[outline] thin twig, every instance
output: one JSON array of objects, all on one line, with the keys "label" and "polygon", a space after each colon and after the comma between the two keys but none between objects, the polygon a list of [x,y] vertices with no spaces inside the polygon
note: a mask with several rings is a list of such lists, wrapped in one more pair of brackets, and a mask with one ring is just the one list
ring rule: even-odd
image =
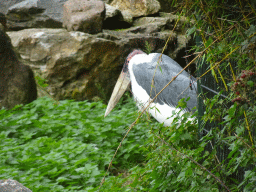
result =
[{"label": "thin twig", "polygon": [[240,139],[245,145],[249,147],[249,149],[253,150],[252,151],[255,155],[256,158],[256,153],[251,146],[246,143],[241,137],[237,136],[238,135],[234,133],[234,135],[238,138],[236,139]]},{"label": "thin twig", "polygon": [[[188,64],[179,72],[176,76],[172,77],[171,81],[157,94],[156,95],[153,99],[149,101],[148,105],[142,111],[136,119],[131,125],[120,143],[110,163],[109,164],[108,168],[101,182],[99,189],[100,190],[105,180],[105,178],[108,172],[117,153],[122,144],[122,143],[127,136],[130,131],[137,122],[142,115],[154,101],[164,89],[168,87],[177,77],[179,75],[188,67],[199,57],[215,43],[221,39],[224,35],[234,28],[236,24],[232,26],[226,32],[217,38],[207,47],[202,51]],[[210,69],[210,70],[215,67],[219,64],[228,56],[235,51],[238,47],[236,49],[231,52],[219,62]],[[216,179],[229,191],[230,191],[217,177]],[[205,74],[209,72],[209,69],[208,71],[204,73],[201,77],[205,75]],[[162,54],[161,54],[159,58],[160,60]],[[213,174],[211,173],[210,173],[211,175]],[[164,48],[167,46],[167,43],[166,46]],[[200,164],[199,165],[200,167]]]},{"label": "thin twig", "polygon": [[160,56],[159,57],[158,62],[157,60],[157,65],[156,65],[154,73],[152,79],[151,83],[151,87],[150,96],[151,96],[153,85],[154,87],[154,79],[158,66],[159,68],[160,63],[163,53],[167,46],[169,41],[170,41],[171,37],[172,37],[172,33],[175,29],[180,19],[180,16],[179,16],[176,22],[174,27],[173,27],[172,31],[169,36],[163,48]]},{"label": "thin twig", "polygon": [[158,136],[154,133],[152,132],[155,136],[168,146],[174,150],[179,154],[179,152],[182,156],[183,157],[190,159],[193,163],[197,165],[202,169],[206,171],[222,185],[222,187],[223,187],[228,191],[230,191],[230,189],[216,176],[207,169],[207,168],[200,164],[191,157],[183,153],[176,149],[172,143],[170,142],[168,143],[163,139]]},{"label": "thin twig", "polygon": [[246,124],[246,128],[248,129],[249,136],[253,147],[254,143],[253,145],[253,140],[251,134],[250,128],[247,118],[245,110],[244,111],[245,120]]}]

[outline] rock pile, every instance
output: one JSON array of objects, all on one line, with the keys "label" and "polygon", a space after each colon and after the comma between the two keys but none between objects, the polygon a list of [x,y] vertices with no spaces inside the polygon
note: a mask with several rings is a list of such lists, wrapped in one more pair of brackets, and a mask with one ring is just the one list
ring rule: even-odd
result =
[{"label": "rock pile", "polygon": [[[97,96],[107,101],[111,94],[114,85],[122,68],[125,59],[128,53],[133,49],[141,49],[147,52],[161,52],[168,38],[171,38],[164,53],[168,55],[178,62],[182,66],[187,65],[184,58],[186,49],[193,42],[191,37],[186,35],[186,29],[191,26],[191,22],[183,17],[178,17],[169,13],[160,12],[161,8],[160,3],[156,0],[103,0],[76,0],[77,4],[76,6],[68,1],[64,0],[58,3],[49,0],[45,0],[48,4],[38,0],[26,0],[6,8],[8,20],[7,26],[11,29],[22,29],[24,30],[6,32],[12,38],[13,45],[20,55],[23,63],[30,65],[36,74],[40,75],[49,85],[46,89],[51,95],[57,99],[74,99],[78,100],[91,99]],[[54,23],[59,23],[67,29],[54,29],[58,25],[51,25]],[[40,91],[39,96],[44,95]],[[43,21],[42,18],[48,18]],[[176,26],[175,30],[172,29]]]}]

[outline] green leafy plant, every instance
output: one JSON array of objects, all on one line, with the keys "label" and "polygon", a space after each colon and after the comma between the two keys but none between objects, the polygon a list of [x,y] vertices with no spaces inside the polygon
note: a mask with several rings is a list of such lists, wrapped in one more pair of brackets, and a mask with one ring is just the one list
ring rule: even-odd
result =
[{"label": "green leafy plant", "polygon": [[[126,130],[126,128],[132,121],[136,113],[136,108],[132,100],[126,101],[119,111],[114,110],[110,116],[106,118],[103,117],[106,106],[100,102],[96,102],[90,103],[86,101],[81,102],[77,102],[69,100],[62,101],[57,105],[50,98],[39,98],[39,99],[25,106],[18,106],[9,111],[3,110],[0,111],[0,150],[1,154],[0,159],[0,179],[4,179],[11,178],[17,180],[33,191],[66,191],[92,190],[99,185],[100,181],[105,173],[105,170],[117,146]],[[118,154],[114,162],[109,175],[115,176],[136,165],[143,162],[145,154],[140,148],[149,136],[145,123],[141,121],[134,129],[123,143],[123,147]]]},{"label": "green leafy plant", "polygon": [[150,54],[152,51],[152,47],[148,41],[145,41],[145,47],[144,52],[148,54]]},{"label": "green leafy plant", "polygon": [[35,78],[38,84],[43,88],[44,88],[48,87],[47,80],[38,75],[36,76],[35,77]]},{"label": "green leafy plant", "polygon": [[[201,131],[205,130],[203,125],[199,131],[197,122],[182,121],[187,118],[188,114],[176,118],[170,127],[151,132],[150,148],[146,148],[148,160],[143,167],[137,166],[131,169],[125,177],[115,177],[104,185],[103,191],[255,191],[256,182],[255,175],[256,140],[255,131],[256,114],[255,101],[255,41],[255,5],[249,4],[254,1],[235,1],[231,6],[224,1],[185,1],[173,1],[178,15],[185,15],[191,17],[195,23],[192,29],[187,31],[189,35],[200,36],[202,40],[201,46],[195,46],[193,51],[198,54],[196,58],[208,63],[208,68],[199,76],[203,77],[206,73],[211,75],[221,92],[212,98],[204,97],[205,114],[201,118],[212,127],[202,136],[198,137]],[[224,98],[219,96],[223,93],[228,96]],[[184,105],[182,100],[180,107]],[[225,150],[226,156],[222,151]]]},{"label": "green leafy plant", "polygon": [[[121,101],[113,112],[105,120],[103,117],[106,106],[100,102],[86,102],[62,101],[57,105],[47,98],[41,98],[25,106],[18,106],[9,111],[0,110],[0,179],[12,178],[17,180],[34,191],[95,191],[99,191],[100,184],[110,162],[113,162],[100,191],[251,191],[255,191],[256,181],[256,153],[255,124],[256,120],[255,93],[255,7],[249,4],[254,1],[235,1],[231,6],[223,1],[212,0],[208,1],[173,1],[176,14],[191,17],[194,21],[193,29],[188,30],[188,35],[201,36],[202,44],[194,47],[193,51],[199,54],[195,57],[209,64],[200,77],[209,73],[222,91],[218,94],[211,98],[203,97],[205,109],[202,119],[212,127],[201,136],[201,130],[205,131],[204,126],[198,127],[197,112],[192,115],[188,113],[178,113],[170,127],[165,127],[144,115],[130,131],[114,159],[111,161],[120,142],[131,124],[138,115],[133,101],[129,98]],[[187,107],[184,99],[179,102],[179,108]],[[243,168],[242,179],[237,179],[237,175]],[[225,150],[226,157],[220,156],[221,150]],[[223,99],[219,94],[226,94],[227,98]],[[231,64],[234,60],[236,65]]]}]

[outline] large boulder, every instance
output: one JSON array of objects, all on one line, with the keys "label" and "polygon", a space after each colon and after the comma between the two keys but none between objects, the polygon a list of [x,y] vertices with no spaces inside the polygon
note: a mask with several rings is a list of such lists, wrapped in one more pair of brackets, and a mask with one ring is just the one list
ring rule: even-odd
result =
[{"label": "large boulder", "polygon": [[[63,23],[63,4],[68,0],[51,1],[53,0],[11,0],[13,1],[5,0],[0,0],[0,12],[7,13],[8,24],[8,28],[13,31],[14,30],[19,30],[27,28],[60,28]],[[132,23],[134,18],[144,16],[151,15],[159,12],[159,9],[163,11],[171,12],[174,8],[170,9],[172,3],[168,0],[113,0],[102,0],[105,4],[106,8],[106,16],[103,24],[103,29],[113,29],[128,28]],[[90,0],[86,3],[90,4],[94,4],[99,1]],[[96,7],[96,9],[100,9],[99,4]],[[84,10],[89,8],[87,6]]]},{"label": "large boulder", "polygon": [[63,27],[67,29],[69,31],[81,31],[87,33],[93,34],[98,33],[102,31],[103,23],[105,16],[105,4],[103,1],[99,0],[69,0],[64,4],[63,9],[64,13],[63,14]]},{"label": "large boulder", "polygon": [[[64,3],[66,0],[61,1],[43,0],[27,0],[19,2],[18,0],[14,1],[9,1],[11,2],[7,5],[4,1],[1,5],[1,0],[0,1],[1,6],[2,4],[7,6],[7,11],[8,25],[9,30],[19,30],[27,28],[58,28],[62,27],[63,8],[62,7]],[[16,4],[12,3],[16,2]]]},{"label": "large boulder", "polygon": [[13,49],[10,38],[4,31],[4,27],[0,24],[3,27],[0,27],[0,108],[4,107],[7,108],[11,108],[18,104],[26,104],[31,102],[37,98],[37,92],[36,85],[33,73],[29,66],[23,64],[19,62],[17,57]]},{"label": "large boulder", "polygon": [[[97,30],[101,32],[101,28],[106,29],[118,29],[127,28],[132,25],[134,18],[158,13],[160,7],[157,0],[136,0],[132,1],[128,0],[89,0],[71,1],[67,8],[76,8],[72,13],[63,6],[67,0],[56,1],[48,0],[14,0],[10,1],[6,0],[0,0],[0,12],[7,13],[8,27],[10,31],[15,31],[30,28],[61,28],[62,26],[66,27],[70,31],[77,30],[85,32],[94,33],[98,33]],[[105,5],[106,9],[106,14],[105,18],[101,8]],[[66,20],[63,25],[63,10],[70,12],[65,13],[64,20]],[[82,29],[95,28],[96,25],[96,32],[91,29],[87,31]],[[100,16],[98,18],[98,11],[100,12]],[[69,22],[75,18],[73,23]],[[104,20],[102,27],[102,19]],[[80,8],[83,11],[79,11]]]},{"label": "large boulder", "polygon": [[121,10],[121,11],[125,11],[129,12],[132,16],[133,17],[137,17],[151,15],[159,12],[160,8],[160,3],[156,0],[131,0],[113,0],[111,4],[110,5],[115,7]]},{"label": "large boulder", "polygon": [[24,186],[22,184],[15,180],[9,179],[5,180],[0,180],[0,191],[3,192],[32,192],[31,190]]},{"label": "large boulder", "polygon": [[103,24],[103,29],[118,29],[127,28],[131,26],[133,21],[133,18],[129,15],[125,15],[125,13],[120,11],[120,10],[114,7],[107,4],[105,4],[106,8],[106,15]]},{"label": "large boulder", "polygon": [[0,0],[0,6],[1,4],[0,8],[0,12],[6,14],[7,14],[8,8],[14,5],[23,1],[25,0],[11,0],[13,1],[7,0]]},{"label": "large boulder", "polygon": [[7,22],[6,18],[4,14],[0,12],[0,19],[1,27],[3,28],[1,28],[4,32],[7,28],[7,25],[6,27]]},{"label": "large boulder", "polygon": [[15,180],[10,179],[6,179],[4,180],[0,180],[0,191],[3,192],[32,192],[31,190],[24,186],[22,184]]},{"label": "large boulder", "polygon": [[107,100],[110,96],[115,83],[121,70],[126,57],[133,49],[138,48],[148,52],[161,52],[168,38],[171,37],[167,47],[164,53],[179,62],[180,66],[185,66],[186,62],[183,56],[185,56],[185,48],[192,39],[184,34],[178,34],[172,30],[173,22],[178,21],[178,18],[165,16],[161,18],[157,17],[139,18],[134,21],[134,26],[128,29],[116,30],[103,30],[103,32],[94,35],[86,33],[74,31],[69,32],[64,29],[28,29],[17,32],[7,32],[12,39],[13,45],[23,59],[23,62],[31,65],[33,69],[45,79],[49,85],[46,89],[55,99],[74,99],[78,100],[91,99],[97,96]]}]

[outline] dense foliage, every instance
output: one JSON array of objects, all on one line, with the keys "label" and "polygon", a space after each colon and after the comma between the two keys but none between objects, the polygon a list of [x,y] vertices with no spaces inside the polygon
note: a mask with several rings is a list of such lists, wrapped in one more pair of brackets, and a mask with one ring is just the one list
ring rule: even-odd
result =
[{"label": "dense foliage", "polygon": [[215,95],[202,92],[199,97],[199,103],[203,103],[201,107],[205,112],[199,116],[199,126],[194,122],[186,121],[180,124],[178,118],[169,128],[160,128],[152,134],[149,140],[148,160],[143,168],[138,166],[130,170],[130,175],[124,179],[119,176],[105,186],[112,186],[111,191],[229,191],[256,191],[256,129],[256,66],[255,62],[256,24],[256,5],[254,1],[232,1],[211,0],[207,1],[173,0],[172,2],[176,7],[174,14],[189,17],[195,25],[187,31],[187,35],[194,35],[196,46],[191,49],[191,53],[196,57],[199,83],[203,78],[221,93]]},{"label": "dense foliage", "polygon": [[[132,122],[136,114],[136,108],[134,103],[131,98],[124,104],[121,109],[113,111],[111,116],[105,118],[103,117],[106,106],[100,102],[89,103],[88,101],[78,102],[68,100],[59,102],[59,104],[48,98],[41,98],[23,107],[18,106],[11,110],[7,111],[3,109],[0,112],[0,179],[4,179],[11,178],[19,181],[34,192],[39,191],[71,191],[88,190],[98,186],[113,155],[127,128]],[[113,176],[143,162],[146,154],[141,150],[141,146],[146,141],[149,136],[149,131],[146,126],[146,122],[142,122],[137,124],[123,143],[123,147],[119,151],[109,174]]]},{"label": "dense foliage", "polygon": [[[201,92],[199,102],[202,102],[205,112],[198,120],[196,112],[191,118],[189,113],[176,117],[171,126],[165,127],[144,116],[131,130],[118,152],[108,173],[105,182],[101,185],[100,191],[207,191],[256,191],[256,109],[255,105],[256,87],[255,47],[256,37],[256,13],[254,1],[232,1],[210,0],[206,1],[174,0],[175,14],[189,17],[194,22],[194,26],[187,31],[187,35],[193,35],[201,40],[192,50],[197,60],[198,68],[202,69],[198,75],[198,81],[208,75],[221,93],[211,97]],[[12,178],[17,180],[34,191],[98,191],[102,179],[119,143],[130,125],[137,117],[135,104],[130,98],[104,119],[103,116],[106,106],[100,102],[91,103],[87,102],[62,101],[58,104],[47,98],[43,98],[23,107],[17,107],[9,111],[0,110],[0,178]],[[181,99],[180,104],[181,108],[186,106],[185,101]],[[201,133],[207,128],[207,133]]]}]

